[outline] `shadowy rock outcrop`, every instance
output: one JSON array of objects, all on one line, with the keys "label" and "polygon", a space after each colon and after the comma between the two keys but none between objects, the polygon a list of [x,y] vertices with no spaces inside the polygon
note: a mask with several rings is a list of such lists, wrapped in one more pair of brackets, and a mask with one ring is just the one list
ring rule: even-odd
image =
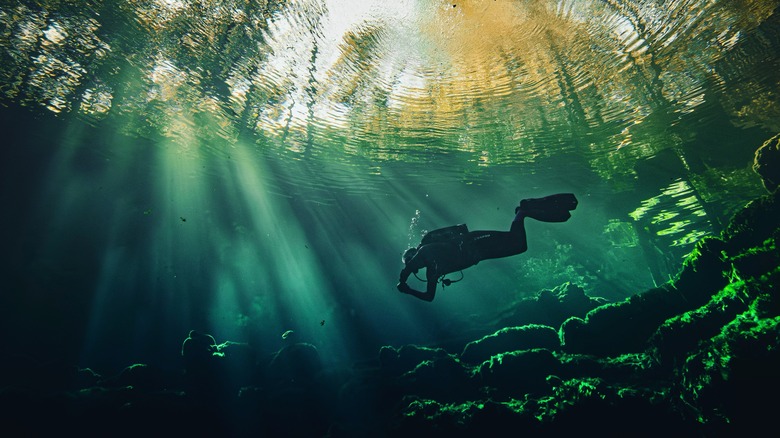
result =
[{"label": "shadowy rock outcrop", "polygon": [[546,379],[549,375],[558,373],[560,366],[560,362],[551,351],[544,349],[531,349],[514,351],[496,355],[476,368],[475,373],[479,376],[480,382],[491,396],[497,396],[522,398],[526,395],[537,395],[549,389]]},{"label": "shadowy rock outcrop", "polygon": [[753,166],[754,171],[761,176],[764,186],[770,193],[775,191],[780,183],[780,134],[778,134],[768,140],[756,151]]},{"label": "shadowy rock outcrop", "polygon": [[560,342],[557,330],[551,327],[538,324],[531,324],[519,327],[505,327],[492,334],[467,344],[460,356],[462,361],[472,364],[478,364],[491,358],[492,356],[507,352],[537,348],[556,350],[560,349]]},{"label": "shadowy rock outcrop", "polygon": [[523,299],[509,307],[509,310],[505,311],[496,322],[495,326],[502,327],[521,326],[531,324],[537,324],[557,328],[569,317],[583,317],[591,310],[605,303],[605,298],[588,296],[581,286],[568,282],[549,290],[542,290],[535,297]]},{"label": "shadowy rock outcrop", "polygon": [[379,356],[380,365],[384,371],[394,375],[398,375],[412,370],[419,364],[425,361],[445,358],[450,355],[443,348],[432,348],[414,345],[405,345],[399,348],[389,346],[384,346],[380,349]]},{"label": "shadowy rock outcrop", "polygon": [[454,355],[448,355],[437,359],[423,361],[412,370],[400,377],[398,381],[404,393],[419,396],[454,401],[465,399],[473,395],[474,386],[470,370]]},{"label": "shadowy rock outcrop", "polygon": [[[711,303],[710,308],[720,305],[711,301],[724,299],[720,291],[731,291],[736,287],[741,287],[739,279],[760,277],[780,265],[777,254],[776,242],[780,217],[780,204],[775,193],[753,201],[735,216],[721,236],[707,238],[699,242],[674,281],[661,287],[635,295],[623,302],[607,304],[589,312],[585,318],[570,318],[560,327],[564,351],[575,353],[610,355],[643,351],[648,348],[650,338],[665,321],[675,316],[696,310]],[[743,304],[721,317],[727,320],[744,310]],[[710,316],[714,313],[705,308],[699,312]]]},{"label": "shadowy rock outcrop", "polygon": [[317,349],[314,345],[306,343],[296,343],[282,349],[275,354],[267,367],[265,374],[265,378],[266,382],[277,384],[283,384],[287,382],[294,382],[297,384],[311,384],[323,369],[323,365]]}]

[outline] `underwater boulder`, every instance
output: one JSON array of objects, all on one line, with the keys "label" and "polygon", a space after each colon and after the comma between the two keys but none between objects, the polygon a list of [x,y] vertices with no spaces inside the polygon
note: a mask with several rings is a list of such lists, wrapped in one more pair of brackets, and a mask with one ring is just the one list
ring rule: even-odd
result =
[{"label": "underwater boulder", "polygon": [[219,348],[213,336],[209,334],[205,334],[195,330],[190,330],[187,338],[183,341],[181,349],[181,355],[185,364],[185,368],[190,366],[197,367],[219,353]]},{"label": "underwater boulder", "polygon": [[[780,305],[780,300],[775,298],[776,285],[780,278],[780,264],[774,264],[772,268],[754,277],[742,277],[736,275],[735,280],[714,296],[710,302],[699,308],[667,320],[650,339],[654,356],[659,363],[670,366],[676,363],[682,363],[686,357],[696,351],[702,341],[718,335],[726,325],[747,312],[757,312],[761,309],[772,316],[777,316]],[[754,258],[762,253],[754,250],[749,253]],[[753,315],[755,319],[767,316]]]},{"label": "underwater boulder", "polygon": [[410,344],[397,348],[390,346],[384,346],[380,348],[379,359],[381,368],[387,372],[398,375],[411,370],[424,361],[440,359],[450,355],[443,348],[432,348]]},{"label": "underwater boulder", "polygon": [[533,349],[499,354],[491,357],[488,361],[483,362],[476,370],[475,374],[479,379],[480,385],[491,389],[495,395],[523,398],[528,394],[541,393],[550,390],[546,379],[550,375],[556,375],[560,372],[561,364],[551,351],[546,349]]},{"label": "underwater boulder", "polygon": [[560,329],[560,337],[563,350],[569,353],[592,354],[610,356],[644,351],[647,345],[647,340],[661,323],[673,313],[667,308],[662,307],[666,304],[662,298],[672,296],[663,293],[668,290],[667,286],[648,291],[643,294],[636,295],[622,302],[604,305],[588,313],[585,319],[573,317],[564,322]]},{"label": "underwater boulder", "polygon": [[397,348],[390,346],[381,346],[379,353],[379,357],[380,367],[388,369],[394,369],[399,357]]},{"label": "underwater boulder", "polygon": [[780,225],[780,190],[772,194],[763,196],[750,202],[741,210],[735,214],[722,234],[722,238],[727,244],[725,250],[729,256],[763,244],[764,240],[772,236],[777,236]]},{"label": "underwater boulder", "polygon": [[101,380],[98,385],[109,388],[126,387],[131,387],[147,391],[163,390],[169,382],[169,378],[160,369],[144,364],[134,364],[124,368],[118,375]]},{"label": "underwater boulder", "polygon": [[232,386],[231,390],[236,392],[243,386],[259,384],[258,359],[258,353],[253,347],[246,343],[242,343],[227,341],[219,344],[219,351],[222,355],[219,360],[225,383]]},{"label": "underwater boulder", "polygon": [[573,283],[567,282],[550,290],[542,290],[535,297],[523,299],[511,305],[503,314],[495,324],[500,327],[519,326],[530,324],[539,324],[557,328],[568,318],[574,316],[583,317],[591,310],[605,303],[604,298],[592,297],[588,296],[582,287]]},{"label": "underwater boulder", "polygon": [[265,371],[265,381],[270,385],[291,383],[304,384],[312,383],[316,377],[323,369],[323,365],[317,349],[314,345],[307,343],[297,343],[285,347],[278,351],[268,365]]},{"label": "underwater boulder", "polygon": [[632,296],[621,302],[603,305],[589,312],[584,319],[578,318],[571,318],[562,324],[560,331],[561,340],[564,351],[572,353],[611,355],[641,352],[647,348],[649,339],[661,325],[668,319],[703,306],[716,294],[729,284],[729,278],[723,273],[730,270],[732,263],[723,256],[728,243],[718,238],[706,238],[696,244],[695,248],[685,261],[679,275],[674,281]]},{"label": "underwater boulder", "polygon": [[694,431],[697,425],[692,421],[686,421],[681,415],[670,408],[669,399],[665,391],[656,388],[621,384],[613,384],[598,378],[583,377],[567,380],[550,379],[553,386],[552,396],[539,400],[535,413],[544,423],[544,436],[557,436],[582,435],[582,430],[595,431],[602,435],[611,436],[654,437],[671,434],[675,436],[698,436]]},{"label": "underwater boulder", "polygon": [[[586,328],[586,323],[585,319],[577,317],[570,317],[561,324],[559,331],[559,338],[562,349],[568,353],[581,353],[589,350],[588,346],[589,334]],[[576,344],[577,348],[573,348]]]},{"label": "underwater boulder", "polygon": [[722,274],[729,268],[728,261],[724,259],[724,252],[728,246],[723,239],[716,237],[708,237],[696,243],[693,250],[686,258],[680,271],[672,283],[671,294],[677,294],[682,301],[681,306],[676,312],[692,310],[708,302],[712,296],[728,284],[729,279]]},{"label": "underwater boulder", "polygon": [[433,398],[439,400],[464,400],[471,396],[473,388],[470,371],[452,354],[439,358],[423,361],[412,370],[402,375],[399,380],[406,394],[413,394],[419,396]]},{"label": "underwater boulder", "polygon": [[701,345],[701,349],[687,359],[681,371],[682,403],[695,408],[695,413],[713,431],[758,432],[768,424],[774,424],[773,419],[776,415],[776,404],[771,398],[780,391],[780,381],[777,377],[777,371],[780,367],[780,317],[756,318],[756,314],[752,313],[736,319],[724,327],[721,333]]},{"label": "underwater boulder", "polygon": [[481,363],[487,360],[492,356],[513,351],[537,348],[543,348],[551,350],[556,350],[560,348],[560,342],[557,331],[551,327],[538,324],[531,324],[519,327],[506,327],[499,330],[478,340],[470,342],[465,346],[460,358],[466,363],[475,364]]},{"label": "underwater boulder", "polygon": [[76,377],[71,388],[71,389],[82,388],[93,386],[97,385],[102,378],[102,376],[93,370],[89,368],[78,368],[76,372]]},{"label": "underwater boulder", "polygon": [[647,353],[636,353],[632,354],[625,354],[614,357],[603,357],[591,355],[573,354],[560,354],[556,355],[560,363],[560,370],[556,377],[562,380],[581,378],[585,376],[602,379],[607,382],[622,382],[651,381],[657,374],[654,365],[654,358]]},{"label": "underwater boulder", "polygon": [[767,191],[771,193],[775,191],[780,183],[780,134],[777,134],[762,144],[755,152],[754,161],[752,168],[761,178],[764,186]]},{"label": "underwater boulder", "polygon": [[219,351],[219,347],[216,343],[214,337],[208,334],[201,333],[196,330],[190,330],[187,338],[182,342],[181,353],[187,388],[188,392],[209,392],[218,386],[218,381],[223,373],[222,369],[224,354]]},{"label": "underwater boulder", "polygon": [[[697,248],[686,263],[686,268],[701,268],[701,257],[707,257],[724,272],[720,277],[725,284],[702,306],[670,319],[661,326],[651,340],[656,359],[663,364],[669,365],[679,362],[696,350],[700,342],[719,334],[725,325],[760,302],[765,309],[780,304],[780,300],[759,298],[773,297],[776,289],[778,267],[780,263],[780,251],[777,246],[777,241],[780,237],[780,204],[778,200],[779,192],[756,199],[749,203],[733,217],[720,239],[708,239]],[[697,282],[689,279],[687,289],[695,289]],[[710,248],[706,252],[701,248]],[[718,259],[719,264],[711,260]]]},{"label": "underwater boulder", "polygon": [[595,298],[588,296],[583,288],[576,284],[567,282],[553,289],[553,294],[557,296],[558,300],[564,308],[572,312],[572,315],[583,315],[595,306],[603,303],[603,298]]},{"label": "underwater boulder", "polygon": [[541,436],[540,423],[533,414],[524,409],[521,403],[503,403],[490,400],[478,401],[469,401],[461,403],[442,403],[435,400],[416,398],[410,398],[400,413],[398,420],[391,427],[389,436],[410,437],[421,436],[430,437],[469,437],[482,436],[489,437],[510,435],[514,431],[520,431],[527,436]]},{"label": "underwater boulder", "polygon": [[[569,320],[560,328],[564,350],[570,352],[601,354],[616,354],[644,350],[646,340],[668,319],[696,310],[708,303],[735,279],[753,277],[757,278],[778,266],[780,259],[776,246],[777,239],[780,235],[780,192],[753,200],[734,216],[720,237],[706,238],[696,244],[673,283],[635,295],[623,302],[600,307],[589,313],[585,320]],[[684,342],[679,338],[672,342]],[[693,339],[698,335],[691,333]]]}]

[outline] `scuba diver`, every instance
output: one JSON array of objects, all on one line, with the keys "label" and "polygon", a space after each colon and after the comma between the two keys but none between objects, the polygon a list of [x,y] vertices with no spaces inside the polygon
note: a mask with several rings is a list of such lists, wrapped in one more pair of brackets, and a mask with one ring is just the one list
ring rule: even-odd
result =
[{"label": "scuba diver", "polygon": [[[521,254],[527,250],[526,234],[523,220],[528,217],[545,222],[565,222],[571,217],[570,210],[575,210],[578,202],[572,193],[562,193],[541,198],[523,199],[515,210],[515,217],[511,224],[509,231],[469,231],[465,223],[427,232],[417,247],[407,249],[402,256],[404,267],[400,273],[397,289],[401,292],[429,302],[433,301],[438,283],[448,286],[457,280],[443,278],[448,274],[460,271],[487,259],[501,258]],[[418,272],[420,268],[425,268],[427,285],[425,292],[417,291],[406,283],[409,276]]]}]

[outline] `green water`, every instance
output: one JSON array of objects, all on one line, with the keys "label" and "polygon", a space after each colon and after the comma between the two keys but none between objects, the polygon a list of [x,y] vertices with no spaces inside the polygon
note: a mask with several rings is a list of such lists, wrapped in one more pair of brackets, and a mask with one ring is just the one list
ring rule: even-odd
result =
[{"label": "green water", "polygon": [[[489,320],[511,302],[568,281],[582,285],[589,294],[615,301],[669,281],[699,238],[720,232],[733,212],[764,191],[751,167],[754,150],[779,130],[777,1],[606,1],[411,1],[391,2],[305,1],[281,2],[152,0],[150,1],[23,1],[0,4],[0,96],[4,105],[3,188],[4,240],[9,243],[8,264],[10,326],[47,345],[68,341],[59,353],[105,364],[128,357],[172,355],[191,327],[272,350],[288,341],[280,336],[289,330],[337,358],[368,354],[384,343],[434,344],[465,326]],[[473,229],[508,229],[517,201],[559,192],[575,192],[581,204],[569,222],[558,225],[528,221],[529,251],[517,257],[480,263],[428,305],[395,291],[402,251],[418,242],[423,231],[463,222]]]}]

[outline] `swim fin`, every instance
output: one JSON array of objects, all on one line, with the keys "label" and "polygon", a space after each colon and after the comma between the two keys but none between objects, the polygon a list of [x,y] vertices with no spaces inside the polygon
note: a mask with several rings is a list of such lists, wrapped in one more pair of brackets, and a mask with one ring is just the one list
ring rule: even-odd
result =
[{"label": "swim fin", "polygon": [[578,202],[574,194],[570,193],[553,194],[543,198],[534,198],[521,200],[519,208],[518,206],[515,212],[522,210],[526,216],[544,222],[566,222],[571,216],[570,211],[576,209]]}]

